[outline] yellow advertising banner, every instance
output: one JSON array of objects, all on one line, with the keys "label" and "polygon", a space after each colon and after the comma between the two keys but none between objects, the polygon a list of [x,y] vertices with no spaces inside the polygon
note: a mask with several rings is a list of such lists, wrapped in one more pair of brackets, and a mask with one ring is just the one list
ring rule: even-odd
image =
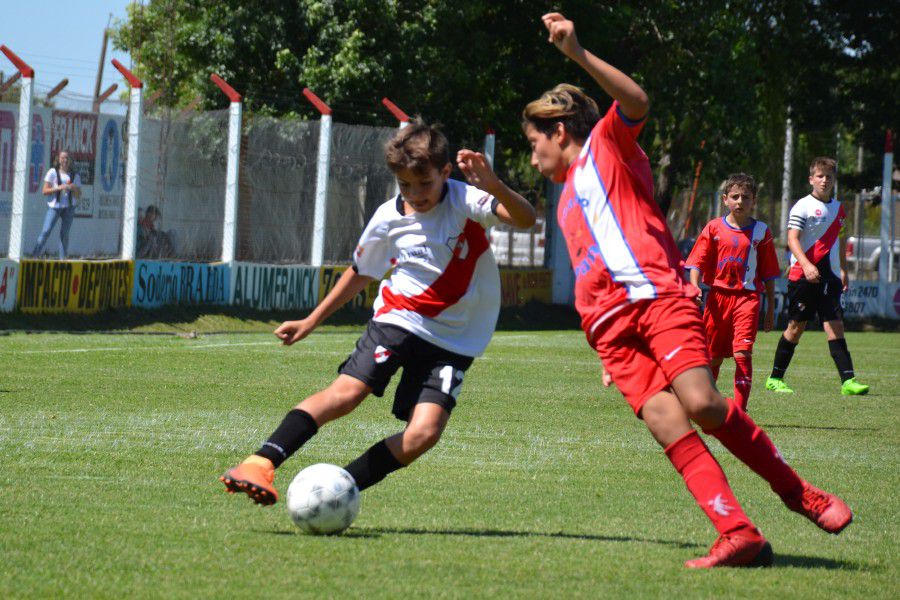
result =
[{"label": "yellow advertising banner", "polygon": [[[324,266],[320,268],[319,279],[319,302],[321,302],[325,297],[334,287],[348,266]],[[372,308],[374,302],[378,295],[380,281],[373,281],[361,292],[350,301],[347,305],[355,308]]]},{"label": "yellow advertising banner", "polygon": [[[500,269],[501,289],[501,306],[520,306],[532,301],[550,304],[552,300],[552,272],[547,269],[530,269],[526,270],[508,269]],[[321,267],[319,282],[319,301],[320,303],[336,284],[338,280],[348,267],[344,266]],[[349,303],[352,307],[359,308],[365,307],[371,308],[377,296],[380,282],[373,282]]]},{"label": "yellow advertising banner", "polygon": [[18,309],[27,313],[91,313],[113,308],[123,308],[131,306],[134,270],[134,261],[61,261],[23,260],[20,264],[16,304]]},{"label": "yellow advertising banner", "polygon": [[533,301],[549,304],[552,302],[552,271],[545,269],[522,270],[500,269],[501,285],[501,306],[518,306]]}]

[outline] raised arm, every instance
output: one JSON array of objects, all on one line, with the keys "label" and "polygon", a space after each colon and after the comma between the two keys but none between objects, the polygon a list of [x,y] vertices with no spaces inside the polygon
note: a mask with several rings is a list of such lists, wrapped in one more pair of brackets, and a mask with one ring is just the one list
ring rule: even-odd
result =
[{"label": "raised arm", "polygon": [[636,121],[645,117],[649,109],[649,98],[642,88],[630,77],[583,48],[579,43],[575,32],[574,23],[559,13],[549,13],[542,16],[542,20],[549,33],[549,40],[566,56],[581,66],[600,86],[606,93],[619,102],[621,111],[628,119]]},{"label": "raised arm", "polygon": [[317,307],[305,319],[284,322],[273,333],[286,345],[290,345],[305,338],[328,317],[358,294],[371,282],[374,278],[358,274],[353,268],[348,268],[343,274],[336,284]]},{"label": "raised arm", "polygon": [[532,227],[536,221],[536,214],[532,205],[519,194],[510,188],[496,176],[486,158],[483,154],[466,149],[461,149],[457,155],[457,164],[469,183],[474,186],[490,194],[498,200],[497,217],[503,222],[518,228],[526,229]]}]

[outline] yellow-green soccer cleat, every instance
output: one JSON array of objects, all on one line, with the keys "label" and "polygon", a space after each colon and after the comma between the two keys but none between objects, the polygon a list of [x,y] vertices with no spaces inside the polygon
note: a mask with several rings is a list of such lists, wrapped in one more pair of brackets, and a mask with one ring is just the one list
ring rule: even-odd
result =
[{"label": "yellow-green soccer cleat", "polygon": [[858,382],[853,378],[844,381],[841,387],[841,395],[866,395],[869,391],[869,386]]},{"label": "yellow-green soccer cleat", "polygon": [[791,394],[795,391],[789,387],[782,379],[773,377],[768,377],[765,384],[765,389],[779,393]]}]

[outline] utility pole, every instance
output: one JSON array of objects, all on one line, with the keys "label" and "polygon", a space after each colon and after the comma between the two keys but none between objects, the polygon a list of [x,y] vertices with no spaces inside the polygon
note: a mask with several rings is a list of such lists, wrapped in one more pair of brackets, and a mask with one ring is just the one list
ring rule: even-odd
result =
[{"label": "utility pole", "polygon": [[783,167],[782,190],[780,212],[780,237],[782,241],[786,243],[787,239],[787,227],[791,195],[792,166],[793,152],[793,124],[790,115],[791,110],[788,106],[785,128],[785,140],[783,160]]},{"label": "utility pole", "polygon": [[103,32],[103,37],[100,57],[93,99],[92,112],[99,112],[99,108],[101,101],[99,100],[103,74],[106,51],[108,43],[109,28],[110,20],[112,16],[110,12],[107,24]]},{"label": "utility pole", "polygon": [[840,157],[841,135],[839,127],[836,134],[835,158],[836,164],[835,180],[833,192],[833,196],[836,200],[838,197],[838,186],[840,163]]}]

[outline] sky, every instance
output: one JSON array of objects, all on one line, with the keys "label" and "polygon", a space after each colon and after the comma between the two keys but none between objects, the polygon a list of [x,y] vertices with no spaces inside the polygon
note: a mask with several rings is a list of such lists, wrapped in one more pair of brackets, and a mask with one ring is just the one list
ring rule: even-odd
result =
[{"label": "sky", "polygon": [[[128,0],[0,0],[0,41],[35,69],[35,97],[42,97],[64,78],[69,78],[69,84],[56,98],[58,107],[89,110],[95,86],[104,29],[112,16],[111,27],[117,19],[125,19]],[[124,106],[118,107],[111,101],[127,88],[121,75],[109,62],[116,57],[126,68],[131,65],[129,55],[123,52],[113,51],[111,41],[107,50],[100,93],[114,83],[118,83],[119,87],[108,102],[103,105],[103,112],[124,114]],[[6,79],[17,70],[4,55],[0,54],[0,68]]]}]

